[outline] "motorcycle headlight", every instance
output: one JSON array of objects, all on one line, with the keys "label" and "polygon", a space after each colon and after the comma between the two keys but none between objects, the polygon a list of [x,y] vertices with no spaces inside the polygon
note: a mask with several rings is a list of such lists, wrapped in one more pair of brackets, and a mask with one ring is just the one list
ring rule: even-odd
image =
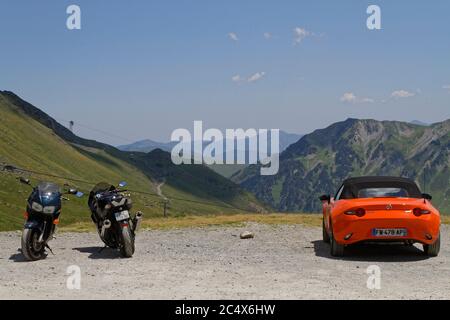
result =
[{"label": "motorcycle headlight", "polygon": [[46,206],[45,208],[44,206],[43,212],[46,214],[53,214],[55,211],[55,206]]},{"label": "motorcycle headlight", "polygon": [[42,212],[43,210],[43,206],[40,204],[36,202],[32,202],[32,206],[31,206],[34,211],[38,212]]}]

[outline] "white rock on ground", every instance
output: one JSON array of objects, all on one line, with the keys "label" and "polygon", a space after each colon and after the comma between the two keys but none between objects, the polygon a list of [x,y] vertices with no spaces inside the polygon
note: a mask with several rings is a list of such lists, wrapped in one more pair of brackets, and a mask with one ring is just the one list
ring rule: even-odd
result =
[{"label": "white rock on ground", "polygon": [[250,239],[254,238],[254,234],[252,232],[248,231],[245,231],[241,233],[240,236],[241,239]]}]

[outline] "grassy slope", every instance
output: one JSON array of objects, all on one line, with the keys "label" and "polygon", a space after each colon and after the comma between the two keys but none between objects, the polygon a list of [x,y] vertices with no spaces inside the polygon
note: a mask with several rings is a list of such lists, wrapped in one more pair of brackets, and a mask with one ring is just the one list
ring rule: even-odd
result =
[{"label": "grassy slope", "polygon": [[[7,104],[0,95],[0,116],[2,120],[0,124],[0,161],[13,164],[17,166],[83,180],[92,181],[118,181],[126,179],[133,188],[153,192],[151,181],[144,175],[130,165],[114,158],[100,150],[95,150],[97,158],[78,152],[75,148],[58,137],[49,129],[30,119]],[[23,221],[22,216],[25,206],[25,201],[30,191],[29,187],[19,184],[17,180],[17,175],[9,174],[0,174],[0,230],[17,229]],[[79,220],[88,219],[89,215],[86,205],[87,198],[73,199],[69,202],[64,203],[62,220],[65,225]],[[67,182],[85,192],[89,191],[92,185],[67,181],[45,177],[32,176],[32,182],[49,179],[62,185]],[[145,208],[146,201],[142,195],[134,195],[137,209],[144,209],[148,212],[155,214],[157,210]],[[101,157],[104,161],[99,161],[97,157]]]},{"label": "grassy slope", "polygon": [[[139,153],[133,153],[133,163],[152,178],[155,181],[164,181],[164,186],[163,191],[166,196],[168,191],[187,194],[197,199],[202,199],[211,202],[216,203],[221,207],[215,207],[209,206],[209,210],[213,210],[216,213],[229,211],[230,209],[241,208],[252,211],[255,208],[259,206],[253,195],[245,192],[234,183],[204,166],[198,165],[174,165],[171,160],[169,153],[159,150],[154,150],[147,154]],[[178,211],[185,211],[187,202],[184,202]],[[172,194],[169,198],[181,197]],[[172,205],[176,205],[176,201],[172,201]]]},{"label": "grassy slope", "polygon": [[[129,183],[130,189],[152,193],[154,196],[137,193],[132,194],[136,210],[142,210],[147,217],[160,217],[163,213],[160,197],[156,196],[156,191],[149,172],[144,172],[141,167],[132,165],[132,161],[128,161],[127,154],[105,148],[88,147],[69,143],[43,124],[29,117],[12,105],[8,99],[0,93],[0,157],[0,161],[20,167],[93,182],[106,181],[115,183],[125,179]],[[216,207],[206,204],[182,201],[171,201],[169,213],[173,215],[233,213],[243,212],[229,206],[230,202],[234,205],[245,204],[246,199],[252,200],[251,195],[243,194],[229,202],[225,199],[218,199],[210,195],[194,194],[190,192],[188,184],[181,188],[174,184],[167,183],[162,189],[164,195],[168,197],[184,198],[194,201],[204,201],[230,208]],[[28,186],[20,185],[17,179],[17,175],[0,173],[0,230],[10,230],[20,228],[23,221],[23,212],[25,208],[25,201],[30,191]],[[87,197],[72,200],[63,204],[62,225],[67,225],[81,221],[89,221],[89,213],[86,205]],[[86,193],[91,189],[93,184],[77,183],[42,176],[32,175],[32,183],[41,180],[49,180],[61,184],[68,183]]]},{"label": "grassy slope", "polygon": [[229,178],[241,170],[242,170],[248,165],[230,164],[214,164],[212,165],[208,165],[209,168],[213,170],[217,173],[227,178]]}]

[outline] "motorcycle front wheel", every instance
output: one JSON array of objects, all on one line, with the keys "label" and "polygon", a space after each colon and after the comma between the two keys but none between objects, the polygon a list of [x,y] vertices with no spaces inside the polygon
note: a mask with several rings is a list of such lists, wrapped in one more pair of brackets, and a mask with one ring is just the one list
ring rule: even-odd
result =
[{"label": "motorcycle front wheel", "polygon": [[120,248],[120,252],[123,257],[128,258],[132,257],[134,253],[135,249],[134,236],[132,231],[129,225],[127,226],[123,226],[121,227],[121,231],[122,243]]},{"label": "motorcycle front wheel", "polygon": [[41,232],[37,229],[31,229],[25,228],[22,233],[22,237],[21,244],[22,253],[26,259],[26,260],[30,261],[34,261],[43,259],[46,257],[45,248],[44,244],[38,242]]}]

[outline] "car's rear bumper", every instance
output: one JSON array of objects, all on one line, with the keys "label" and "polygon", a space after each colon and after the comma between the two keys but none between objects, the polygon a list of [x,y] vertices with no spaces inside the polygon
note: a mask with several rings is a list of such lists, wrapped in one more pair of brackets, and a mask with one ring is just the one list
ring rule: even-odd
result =
[{"label": "car's rear bumper", "polygon": [[[333,220],[333,234],[336,241],[340,244],[353,244],[358,242],[373,241],[411,241],[426,244],[433,244],[439,235],[440,219],[439,215],[433,214],[423,215],[418,217],[411,213],[405,213],[405,211],[382,211],[372,212],[368,211],[364,217],[351,216],[343,214],[336,215]],[[408,235],[404,236],[373,236],[373,229],[406,229]]]}]

